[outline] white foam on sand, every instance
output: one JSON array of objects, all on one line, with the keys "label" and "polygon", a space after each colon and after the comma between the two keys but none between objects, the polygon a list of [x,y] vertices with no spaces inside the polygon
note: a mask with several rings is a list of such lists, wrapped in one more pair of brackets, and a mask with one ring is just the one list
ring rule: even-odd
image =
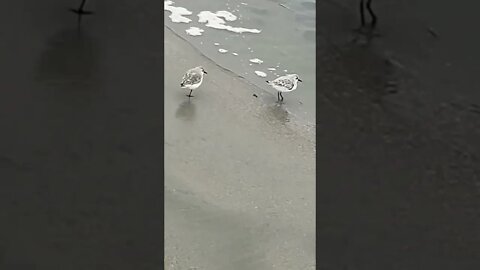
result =
[{"label": "white foam on sand", "polygon": [[203,34],[201,33],[205,31],[204,30],[200,28],[196,27],[191,27],[185,31],[188,35],[195,36],[199,36]]},{"label": "white foam on sand", "polygon": [[238,56],[238,53],[233,52],[232,54],[236,56]]},{"label": "white foam on sand", "polygon": [[214,43],[215,46],[219,46],[221,44],[217,43]]},{"label": "white foam on sand", "polygon": [[257,29],[252,29],[240,27],[235,27],[228,25],[226,25],[226,21],[232,22],[237,20],[237,17],[233,14],[227,11],[218,11],[214,13],[210,11],[201,11],[198,15],[199,19],[198,22],[202,23],[206,23],[206,26],[211,28],[230,31],[236,33],[246,33],[244,32],[253,33],[259,33],[262,31]]},{"label": "white foam on sand", "polygon": [[276,69],[276,68],[271,67],[273,68],[268,68],[268,70],[273,71],[277,70]]},{"label": "white foam on sand", "polygon": [[222,49],[218,49],[218,51],[221,53],[225,53],[229,51],[225,49],[220,48]]},{"label": "white foam on sand", "polygon": [[225,11],[217,11],[216,14],[218,17],[223,17],[228,21],[233,21],[237,20],[237,17],[233,14],[231,12]]},{"label": "white foam on sand", "polygon": [[248,60],[252,63],[259,64],[263,63],[263,60],[256,58]]},{"label": "white foam on sand", "polygon": [[261,71],[255,71],[255,74],[260,77],[262,77],[262,78],[267,76],[267,74]]},{"label": "white foam on sand", "polygon": [[171,1],[164,1],[164,10],[169,11],[172,13],[169,17],[173,23],[188,23],[192,21],[192,20],[184,16],[191,15],[193,13],[185,8],[181,7],[170,6],[175,2]]}]

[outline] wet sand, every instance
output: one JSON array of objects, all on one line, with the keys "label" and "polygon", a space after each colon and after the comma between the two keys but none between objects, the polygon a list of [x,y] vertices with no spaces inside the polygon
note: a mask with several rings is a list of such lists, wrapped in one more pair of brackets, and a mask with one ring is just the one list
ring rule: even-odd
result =
[{"label": "wet sand", "polygon": [[[255,98],[253,94],[261,91],[235,75],[221,68],[203,56],[188,43],[165,27],[165,223],[165,253],[167,269],[251,269],[314,269],[315,242],[315,171],[314,132],[295,128],[286,111],[272,99]],[[190,100],[186,97],[187,91],[178,87],[185,70],[201,64],[208,73],[202,85]]]}]

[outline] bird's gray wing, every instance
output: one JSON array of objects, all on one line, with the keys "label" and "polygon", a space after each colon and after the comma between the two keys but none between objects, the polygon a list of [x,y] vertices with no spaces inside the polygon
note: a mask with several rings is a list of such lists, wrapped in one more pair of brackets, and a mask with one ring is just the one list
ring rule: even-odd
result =
[{"label": "bird's gray wing", "polygon": [[278,86],[283,87],[284,87],[289,90],[293,89],[294,83],[293,85],[293,81],[285,78],[279,78],[275,80],[274,79],[273,83]]},{"label": "bird's gray wing", "polygon": [[192,85],[200,83],[201,79],[201,75],[195,72],[189,71],[183,77],[181,85]]}]

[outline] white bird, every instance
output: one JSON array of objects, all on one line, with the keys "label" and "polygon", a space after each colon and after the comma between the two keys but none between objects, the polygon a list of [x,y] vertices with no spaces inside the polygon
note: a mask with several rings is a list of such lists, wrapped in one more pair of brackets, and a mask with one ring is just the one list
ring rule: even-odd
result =
[{"label": "white bird", "polygon": [[289,75],[282,76],[272,81],[266,81],[268,84],[278,91],[277,96],[277,97],[279,101],[283,101],[282,91],[283,92],[289,92],[293,91],[297,88],[298,84],[298,82],[302,82],[303,81],[299,78],[297,74],[287,74]]},{"label": "white bird", "polygon": [[185,88],[190,89],[190,93],[186,96],[190,97],[194,97],[191,95],[192,91],[196,89],[202,84],[203,80],[203,75],[207,73],[202,66],[198,66],[187,71],[184,76],[183,75],[182,81],[180,84],[181,88]]}]

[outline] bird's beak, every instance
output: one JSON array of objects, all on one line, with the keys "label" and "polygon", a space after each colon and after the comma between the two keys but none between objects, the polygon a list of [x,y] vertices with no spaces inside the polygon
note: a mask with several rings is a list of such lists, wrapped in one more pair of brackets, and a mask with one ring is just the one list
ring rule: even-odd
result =
[{"label": "bird's beak", "polygon": [[297,80],[300,82],[302,82],[302,80],[300,79]]},{"label": "bird's beak", "polygon": [[202,71],[206,74],[209,74],[204,70]]}]

